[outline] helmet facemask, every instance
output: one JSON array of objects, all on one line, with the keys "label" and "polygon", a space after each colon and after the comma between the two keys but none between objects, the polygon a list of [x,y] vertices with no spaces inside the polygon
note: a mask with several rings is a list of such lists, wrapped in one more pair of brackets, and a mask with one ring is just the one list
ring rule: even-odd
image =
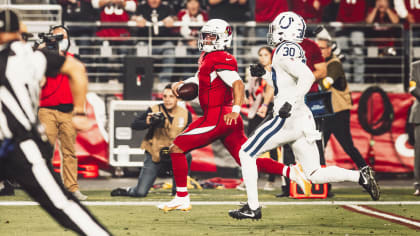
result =
[{"label": "helmet facemask", "polygon": [[211,51],[220,50],[219,48],[221,47],[220,42],[220,36],[217,34],[213,32],[200,32],[199,37],[198,46],[200,51],[211,52]]},{"label": "helmet facemask", "polygon": [[232,32],[231,28],[224,20],[215,19],[210,21],[205,25],[204,25],[199,34],[198,47],[199,51],[209,52],[223,50],[225,50],[230,47],[231,42],[232,38]]}]

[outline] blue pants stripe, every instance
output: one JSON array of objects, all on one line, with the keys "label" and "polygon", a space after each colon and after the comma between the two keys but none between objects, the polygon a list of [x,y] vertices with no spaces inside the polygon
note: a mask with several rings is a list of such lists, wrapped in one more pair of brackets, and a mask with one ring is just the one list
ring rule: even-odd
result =
[{"label": "blue pants stripe", "polygon": [[267,140],[271,137],[282,128],[284,124],[286,119],[282,119],[279,125],[272,131],[267,135],[264,138],[259,144],[253,152],[251,152],[250,156],[252,157],[258,153],[261,148],[267,141]]},{"label": "blue pants stripe", "polygon": [[276,123],[279,117],[277,115],[274,120],[272,122],[259,132],[257,133],[253,139],[253,141],[243,150],[246,152],[248,152],[255,144],[262,135]]}]

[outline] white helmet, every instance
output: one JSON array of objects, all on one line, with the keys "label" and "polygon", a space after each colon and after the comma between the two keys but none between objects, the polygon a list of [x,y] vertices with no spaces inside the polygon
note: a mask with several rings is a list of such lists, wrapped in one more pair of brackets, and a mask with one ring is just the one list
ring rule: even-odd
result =
[{"label": "white helmet", "polygon": [[273,21],[269,26],[269,31],[267,35],[267,41],[270,46],[275,46],[283,41],[289,41],[298,43],[302,42],[305,34],[306,26],[304,19],[300,16],[293,12],[289,11],[285,12],[279,14]]},{"label": "white helmet", "polygon": [[[198,43],[198,49],[201,51],[210,52],[220,50],[224,50],[230,47],[232,39],[232,29],[230,25],[226,21],[219,19],[212,19],[205,24],[200,31]],[[212,41],[205,38],[209,36],[214,36]]]}]

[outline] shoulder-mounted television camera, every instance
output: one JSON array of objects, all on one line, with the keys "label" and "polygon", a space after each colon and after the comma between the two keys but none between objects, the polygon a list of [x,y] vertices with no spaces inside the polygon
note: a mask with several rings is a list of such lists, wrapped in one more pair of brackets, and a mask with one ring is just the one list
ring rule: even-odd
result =
[{"label": "shoulder-mounted television camera", "polygon": [[34,48],[36,49],[40,46],[38,45],[45,43],[45,48],[50,51],[59,53],[59,41],[63,40],[64,36],[63,34],[55,34],[55,35],[51,33],[40,33],[38,34],[39,40],[35,43]]}]

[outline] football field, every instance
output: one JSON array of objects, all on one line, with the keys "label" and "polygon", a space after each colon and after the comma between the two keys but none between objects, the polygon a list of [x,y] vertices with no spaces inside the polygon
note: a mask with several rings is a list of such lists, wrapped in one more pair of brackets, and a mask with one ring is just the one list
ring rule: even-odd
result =
[{"label": "football field", "polygon": [[[172,199],[169,190],[159,190],[152,192],[147,198],[109,197],[109,191],[85,191],[89,197],[88,201],[83,202],[100,221],[109,228],[114,235],[264,235],[420,235],[420,199],[411,195],[412,190],[405,188],[383,189],[381,200],[376,202],[370,200],[369,195],[358,188],[334,189],[335,197],[322,200],[309,199],[299,200],[288,198],[276,198],[272,192],[260,191],[260,199],[263,206],[263,219],[258,221],[246,220],[239,221],[230,218],[227,214],[228,210],[236,208],[240,201],[246,201],[245,192],[237,190],[191,190],[191,197],[194,206],[190,212],[172,212],[164,213],[156,208],[155,204]],[[22,191],[18,190],[14,197],[0,197],[0,235],[76,235],[61,227]]]}]

